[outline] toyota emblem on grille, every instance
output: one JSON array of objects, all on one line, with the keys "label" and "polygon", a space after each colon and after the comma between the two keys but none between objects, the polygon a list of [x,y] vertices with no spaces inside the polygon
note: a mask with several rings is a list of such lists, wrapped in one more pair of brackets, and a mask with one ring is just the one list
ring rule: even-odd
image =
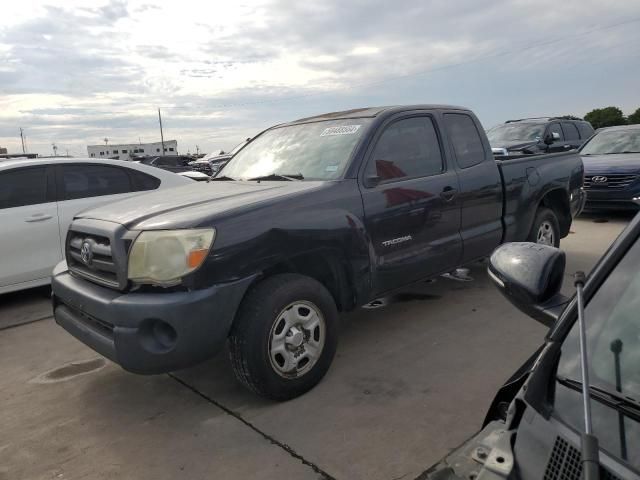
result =
[{"label": "toyota emblem on grille", "polygon": [[83,262],[87,265],[91,265],[93,257],[92,244],[88,241],[84,241],[81,247],[80,255]]},{"label": "toyota emblem on grille", "polygon": [[608,180],[609,179],[605,176],[595,176],[591,178],[594,183],[606,183]]}]

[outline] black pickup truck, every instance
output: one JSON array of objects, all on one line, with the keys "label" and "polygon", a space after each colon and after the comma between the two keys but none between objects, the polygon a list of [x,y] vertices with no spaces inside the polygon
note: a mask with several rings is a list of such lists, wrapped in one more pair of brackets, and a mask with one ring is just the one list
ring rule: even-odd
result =
[{"label": "black pickup truck", "polygon": [[193,365],[216,354],[228,338],[232,363],[239,381],[257,393],[279,400],[295,397],[312,388],[327,372],[338,344],[338,312],[352,310],[391,291],[449,271],[488,255],[504,241],[526,240],[558,246],[584,202],[582,160],[574,153],[554,154],[496,162],[482,126],[470,110],[453,106],[418,105],[350,110],[307,118],[267,129],[245,146],[213,181],[156,193],[83,212],[73,222],[66,238],[66,260],[55,269],[52,283],[55,320],[74,336],[131,372],[149,374],[165,372]]}]

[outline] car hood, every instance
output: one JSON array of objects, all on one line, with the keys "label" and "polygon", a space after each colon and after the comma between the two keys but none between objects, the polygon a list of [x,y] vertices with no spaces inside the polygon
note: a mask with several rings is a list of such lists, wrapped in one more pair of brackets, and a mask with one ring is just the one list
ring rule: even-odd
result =
[{"label": "car hood", "polygon": [[598,173],[602,174],[625,173],[636,173],[640,172],[640,154],[636,153],[628,154],[587,155],[582,155],[582,158],[586,174]]},{"label": "car hood", "polygon": [[265,181],[259,182],[251,181],[214,181],[210,182],[194,182],[193,184],[170,189],[161,190],[80,212],[75,218],[84,218],[95,219],[118,223],[130,229],[147,229],[151,230],[181,228],[189,228],[208,223],[213,218],[239,212],[243,209],[253,205],[283,200],[327,186],[330,182],[316,181]]}]

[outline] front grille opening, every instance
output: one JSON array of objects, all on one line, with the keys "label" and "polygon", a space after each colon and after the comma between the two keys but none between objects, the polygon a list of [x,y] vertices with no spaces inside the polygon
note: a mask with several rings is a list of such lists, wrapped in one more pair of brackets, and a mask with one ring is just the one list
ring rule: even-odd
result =
[{"label": "front grille opening", "polygon": [[584,177],[584,189],[613,190],[622,190],[627,188],[637,180],[638,175],[634,174],[609,174],[605,175],[589,175]]},{"label": "front grille opening", "polygon": [[[73,230],[70,230],[67,239],[67,262],[71,273],[95,283],[115,289],[121,289],[123,285],[118,273],[118,266],[113,254],[111,239],[105,235],[100,235]],[[89,253],[83,251],[86,245]]]}]

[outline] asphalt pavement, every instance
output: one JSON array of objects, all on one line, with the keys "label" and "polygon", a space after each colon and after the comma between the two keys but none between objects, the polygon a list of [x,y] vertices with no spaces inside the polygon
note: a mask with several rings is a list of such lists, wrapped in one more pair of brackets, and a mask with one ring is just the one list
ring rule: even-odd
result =
[{"label": "asphalt pavement", "polygon": [[[371,310],[362,309],[344,316],[337,358],[323,382],[305,396],[280,404],[256,397],[235,383],[226,352],[195,368],[160,376],[139,376],[125,372],[81,344],[53,323],[46,288],[0,296],[0,480],[29,479],[316,479],[320,478],[389,480],[414,479],[480,428],[484,415],[497,388],[542,342],[547,329],[509,305],[488,281],[483,263],[471,266],[472,281],[462,282],[443,278],[416,286],[385,300],[386,306]],[[569,257],[564,292],[572,292],[570,275],[579,268],[588,272],[631,217],[585,216],[574,222],[571,233],[561,244]]]}]

